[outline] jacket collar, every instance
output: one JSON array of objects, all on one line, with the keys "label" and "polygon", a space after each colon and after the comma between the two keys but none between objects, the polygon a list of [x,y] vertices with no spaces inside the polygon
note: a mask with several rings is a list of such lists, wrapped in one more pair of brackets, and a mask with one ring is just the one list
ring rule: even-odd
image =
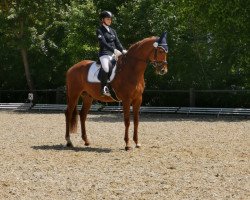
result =
[{"label": "jacket collar", "polygon": [[103,25],[108,31],[109,33],[110,31],[110,27],[104,24]]},{"label": "jacket collar", "polygon": [[106,32],[110,34],[113,34],[113,31],[111,27],[109,27],[109,31],[110,30],[109,32],[104,25],[101,25],[101,30],[102,28],[103,32]]}]

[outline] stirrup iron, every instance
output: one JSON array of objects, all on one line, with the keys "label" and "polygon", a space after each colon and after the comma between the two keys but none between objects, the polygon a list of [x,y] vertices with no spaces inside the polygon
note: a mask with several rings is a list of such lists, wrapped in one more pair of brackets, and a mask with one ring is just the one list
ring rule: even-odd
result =
[{"label": "stirrup iron", "polygon": [[105,87],[102,89],[102,95],[107,96],[111,96],[111,95],[107,86],[103,86]]}]

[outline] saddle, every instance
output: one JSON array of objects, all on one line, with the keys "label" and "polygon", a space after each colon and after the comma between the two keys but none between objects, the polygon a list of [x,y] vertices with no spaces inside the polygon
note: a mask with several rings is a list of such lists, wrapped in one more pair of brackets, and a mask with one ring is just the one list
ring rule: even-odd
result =
[{"label": "saddle", "polygon": [[[88,76],[87,78],[88,82],[93,83],[98,83],[102,82],[100,81],[102,77],[105,72],[101,66],[101,64],[99,60],[97,62],[93,62],[90,67],[88,72]],[[120,101],[117,97],[115,92],[109,83],[114,79],[116,71],[116,62],[118,62],[114,59],[112,59],[109,63],[108,82],[107,80],[108,84],[107,85],[109,89],[111,96],[112,99],[116,101]]]},{"label": "saddle", "polygon": [[[116,62],[117,62],[114,57],[109,63],[109,69],[108,76],[108,80],[111,81],[110,78],[113,72],[113,70],[116,66]],[[98,66],[99,64],[100,69],[97,77],[99,80],[100,82],[101,80],[102,74],[105,73],[105,72],[101,66],[101,63],[99,59],[98,60],[96,63]]]},{"label": "saddle", "polygon": [[[90,67],[88,73],[88,79],[87,77],[88,82],[93,83],[100,83],[100,80],[104,71],[101,66],[101,65],[100,61],[96,61],[98,62],[93,62]],[[114,79],[115,75],[116,67],[116,60],[114,59],[110,61],[109,65],[108,82],[110,82]]]}]

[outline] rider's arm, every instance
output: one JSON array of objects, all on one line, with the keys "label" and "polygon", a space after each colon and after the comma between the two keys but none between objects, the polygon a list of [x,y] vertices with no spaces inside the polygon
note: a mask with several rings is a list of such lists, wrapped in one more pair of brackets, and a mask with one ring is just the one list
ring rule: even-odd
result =
[{"label": "rider's arm", "polygon": [[118,38],[116,31],[114,31],[115,35],[115,42],[116,48],[122,52],[124,49],[121,43]]}]

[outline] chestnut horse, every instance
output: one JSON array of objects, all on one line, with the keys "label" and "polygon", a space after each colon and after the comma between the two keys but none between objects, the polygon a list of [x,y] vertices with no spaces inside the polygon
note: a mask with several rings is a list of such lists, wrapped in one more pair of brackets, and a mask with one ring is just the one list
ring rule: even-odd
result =
[{"label": "chestnut horse", "polygon": [[[116,73],[114,80],[110,83],[115,92],[118,99],[122,101],[125,127],[125,135],[124,139],[126,144],[125,150],[131,149],[129,141],[130,111],[130,107],[132,103],[134,122],[134,132],[133,139],[137,148],[139,148],[138,137],[139,112],[142,101],[142,95],[145,87],[144,74],[149,60],[153,64],[156,73],[162,75],[167,73],[167,51],[161,45],[157,46],[159,39],[158,37],[149,37],[151,38],[146,38],[132,45],[128,50],[127,54],[118,57]],[[105,102],[115,102],[110,96],[101,96],[100,91],[101,83],[89,83],[87,80],[88,71],[93,61],[89,60],[84,60],[72,66],[67,72],[66,77],[67,101],[67,108],[65,113],[66,119],[66,134],[65,138],[67,142],[67,146],[73,146],[70,137],[70,133],[76,132],[77,128],[77,121],[78,115],[77,106],[80,95],[82,99],[82,108],[80,112],[80,120],[81,124],[82,138],[86,146],[90,145],[86,132],[85,122],[92,103],[93,99]]]}]

